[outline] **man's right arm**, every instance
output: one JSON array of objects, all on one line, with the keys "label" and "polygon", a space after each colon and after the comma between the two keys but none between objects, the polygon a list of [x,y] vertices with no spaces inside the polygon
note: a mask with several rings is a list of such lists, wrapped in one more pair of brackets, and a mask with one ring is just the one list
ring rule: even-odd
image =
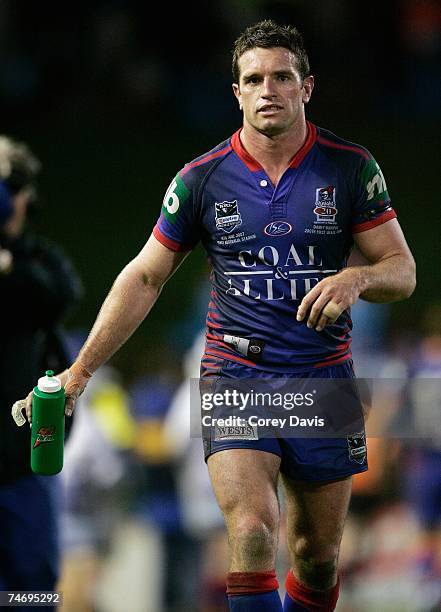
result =
[{"label": "man's right arm", "polygon": [[[156,301],[165,283],[173,274],[189,253],[175,252],[162,245],[152,234],[147,243],[137,256],[123,269],[116,279],[102,306],[92,329],[73,366],[60,375],[66,391],[66,414],[70,416],[76,400],[83,391],[91,375],[121,347],[144,320]],[[29,422],[31,419],[31,393],[27,399],[26,411]]]},{"label": "man's right arm", "polygon": [[111,357],[126,341],[142,322],[155,303],[165,283],[173,274],[185,258],[186,253],[175,252],[164,246],[152,235],[142,250],[122,271],[116,279],[100,310],[99,314],[87,340],[79,354],[78,361],[91,373]]}]

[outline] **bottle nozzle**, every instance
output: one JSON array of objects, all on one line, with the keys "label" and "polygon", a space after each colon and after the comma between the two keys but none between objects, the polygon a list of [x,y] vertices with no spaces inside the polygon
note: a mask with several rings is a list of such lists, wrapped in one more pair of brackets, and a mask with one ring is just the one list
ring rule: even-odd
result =
[{"label": "bottle nozzle", "polygon": [[61,382],[58,378],[54,376],[54,371],[51,370],[47,370],[44,377],[38,378],[38,386],[39,390],[48,393],[58,392],[61,388]]}]

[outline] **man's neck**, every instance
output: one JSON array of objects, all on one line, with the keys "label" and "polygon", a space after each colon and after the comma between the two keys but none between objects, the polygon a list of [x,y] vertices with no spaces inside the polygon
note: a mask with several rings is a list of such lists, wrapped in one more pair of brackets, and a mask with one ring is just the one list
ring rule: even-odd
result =
[{"label": "man's neck", "polygon": [[289,131],[282,134],[271,137],[261,133],[249,125],[245,123],[240,135],[242,144],[249,154],[260,163],[268,175],[274,185],[276,185],[288,166],[291,160],[303,145],[307,137],[308,129],[305,118],[302,122],[294,126]]}]

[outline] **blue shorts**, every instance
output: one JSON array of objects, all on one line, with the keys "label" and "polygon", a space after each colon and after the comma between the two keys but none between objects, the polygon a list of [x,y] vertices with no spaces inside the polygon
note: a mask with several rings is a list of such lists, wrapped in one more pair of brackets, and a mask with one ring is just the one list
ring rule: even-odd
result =
[{"label": "blue shorts", "polygon": [[[278,455],[281,459],[280,472],[291,478],[312,482],[336,480],[368,470],[365,432],[363,427],[341,437],[318,438],[314,437],[284,437],[283,434],[275,437],[263,437],[259,439],[234,439],[234,435],[230,439],[216,440],[214,427],[203,427],[203,436],[205,459],[217,452],[229,449],[241,448],[265,451]],[[227,360],[221,360],[215,369],[212,364],[207,368],[202,363],[201,370],[201,381],[216,381],[227,379],[270,379],[281,378],[280,374],[255,369],[245,365]],[[355,379],[352,361],[348,360],[342,364],[309,370],[301,373],[288,373],[282,378],[311,379]],[[214,417],[217,410],[214,406]],[[360,413],[362,413],[362,408],[360,403]]]}]

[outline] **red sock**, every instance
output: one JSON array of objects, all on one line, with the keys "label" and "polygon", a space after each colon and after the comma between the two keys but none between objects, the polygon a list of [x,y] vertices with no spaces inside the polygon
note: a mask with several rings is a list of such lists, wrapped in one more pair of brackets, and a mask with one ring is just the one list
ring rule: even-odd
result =
[{"label": "red sock", "polygon": [[334,587],[325,591],[314,590],[299,582],[291,570],[288,573],[285,584],[287,593],[293,601],[300,604],[307,610],[315,612],[330,612],[334,611],[339,595],[339,579]]},{"label": "red sock", "polygon": [[277,590],[279,586],[275,571],[260,572],[229,572],[227,578],[227,595],[238,595],[264,593]]}]

